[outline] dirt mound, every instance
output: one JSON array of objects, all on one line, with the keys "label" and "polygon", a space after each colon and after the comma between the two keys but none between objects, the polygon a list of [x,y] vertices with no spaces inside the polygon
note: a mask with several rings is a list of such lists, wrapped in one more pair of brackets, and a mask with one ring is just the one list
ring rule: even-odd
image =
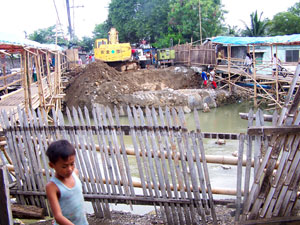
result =
[{"label": "dirt mound", "polygon": [[133,71],[119,72],[105,63],[97,61],[90,64],[83,68],[78,68],[65,75],[68,81],[67,87],[65,91],[66,95],[65,100],[66,106],[70,107],[82,107],[86,106],[90,109],[93,104],[96,103],[110,106],[120,104],[122,104],[122,97],[126,94],[131,94],[138,91],[148,91],[161,90],[169,88],[176,90],[178,89],[195,88],[198,86],[198,81],[197,76],[192,70],[182,69],[178,69],[174,67],[159,69],[152,68],[148,70],[144,69]]}]

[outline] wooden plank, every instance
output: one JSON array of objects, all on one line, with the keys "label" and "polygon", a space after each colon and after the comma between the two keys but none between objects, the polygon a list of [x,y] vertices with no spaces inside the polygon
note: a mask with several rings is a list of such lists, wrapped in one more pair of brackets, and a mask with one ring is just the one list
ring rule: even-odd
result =
[{"label": "wooden plank", "polygon": [[[86,128],[83,132],[83,136],[82,136],[84,144],[85,143],[91,143],[88,146],[86,152],[89,154],[87,154],[89,161],[85,161],[87,168],[90,168],[91,174],[89,174],[89,179],[92,185],[92,187],[93,193],[97,193],[100,191],[101,193],[101,188],[99,179],[100,175],[96,169],[96,167],[95,158],[93,154],[92,149],[94,145],[94,142],[92,138],[93,135],[89,131],[88,127],[85,122],[88,119],[84,118],[82,111],[79,107],[78,109],[80,120],[80,124]],[[95,204],[96,208],[95,213],[97,218],[103,218],[104,216],[103,202],[98,201],[97,199],[94,204]],[[60,112],[60,110],[57,111]]]},{"label": "wooden plank", "polygon": [[[167,153],[166,157],[167,157],[169,168],[170,173],[173,186],[173,187],[177,187],[175,171],[175,169],[172,157],[171,149],[174,144],[171,138],[170,139],[170,143],[169,141],[168,134],[166,129],[165,128],[162,132],[163,139],[164,143],[164,147]],[[178,218],[174,218],[175,222],[179,222],[179,224],[184,224],[184,220],[182,212],[182,209],[180,205],[176,204],[176,207]],[[164,113],[161,107],[159,107],[159,114],[160,120],[162,127],[165,127],[165,120]],[[174,195],[175,199],[179,199],[178,191],[177,188],[174,188]]]},{"label": "wooden plank", "polygon": [[[172,199],[173,197],[170,185],[168,169],[167,170],[167,165],[166,161],[165,154],[161,154],[161,157],[158,157],[161,159],[162,171],[165,184],[166,192],[167,197],[165,198]],[[166,148],[166,147],[163,143],[162,136],[159,129],[158,130],[159,125],[158,120],[156,116],[156,111],[154,107],[152,107],[151,112],[152,117],[153,121],[153,125],[156,137],[158,142],[158,146],[159,152],[163,152]],[[171,206],[173,221],[174,224],[179,224],[179,219],[174,204],[171,204]]]},{"label": "wooden plank", "polygon": [[121,150],[123,158],[125,164],[126,174],[130,191],[131,196],[135,196],[135,192],[133,187],[131,173],[128,159],[126,151],[126,147],[125,146],[123,133],[120,128],[121,126],[120,124],[119,113],[116,106],[114,108],[114,114],[116,122],[117,128],[117,136],[121,137],[119,138],[121,146]]},{"label": "wooden plank", "polygon": [[240,138],[238,154],[238,158],[237,175],[237,190],[236,203],[236,207],[235,220],[236,222],[240,221],[241,202],[242,194],[242,167],[243,155],[244,147],[245,135],[241,133]]},{"label": "wooden plank", "polygon": [[[178,185],[182,185],[182,189],[183,187],[187,193],[187,196],[184,198],[191,199],[192,194],[191,193],[190,184],[189,180],[187,176],[188,173],[186,163],[185,161],[181,160],[181,166],[182,174],[180,171],[180,175],[177,177],[181,180],[177,182],[180,184]],[[183,158],[185,153],[183,149],[182,137],[180,132],[176,132],[175,136],[180,157]],[[195,218],[195,210],[194,206],[189,205],[190,215],[185,218],[192,221],[186,221],[186,223],[193,223]],[[179,119],[177,114],[174,108],[172,108],[172,113],[173,127],[174,125],[177,129],[179,126]],[[180,168],[179,164],[177,164],[178,169]]]},{"label": "wooden plank", "polygon": [[[124,163],[120,154],[120,149],[119,142],[117,138],[116,130],[114,128],[111,132],[111,135],[112,141],[114,148],[114,152],[116,156],[116,159],[119,171],[121,177],[121,181],[125,191],[125,195],[128,196],[130,195],[128,183],[127,176],[126,177],[125,167]],[[111,111],[107,106],[106,108],[106,112],[108,119],[109,125],[113,127],[114,127],[114,122]]]},{"label": "wooden plank", "polygon": [[[89,151],[87,148],[87,151],[79,151],[82,153],[83,159],[83,163],[81,166],[86,168],[87,173],[85,176],[86,179],[85,182],[87,185],[89,194],[90,193],[97,193],[96,184],[95,186],[95,181],[93,177],[92,163],[89,156]],[[77,112],[74,107],[73,109],[73,115],[75,126],[80,126],[79,116],[81,120],[81,124],[83,122],[81,109],[79,107]],[[83,130],[77,133],[77,134],[80,145],[82,149],[84,148],[86,142],[85,139],[86,136],[84,131]],[[95,213],[101,217],[102,216],[103,218],[103,213],[100,204],[96,201],[92,201],[92,203]],[[87,181],[91,180],[90,181],[90,182]]]},{"label": "wooden plank", "polygon": [[[191,147],[189,143],[189,139],[188,135],[186,131],[184,131],[182,135],[183,137],[183,142],[185,151],[186,150],[188,165],[190,176],[190,178],[193,190],[194,198],[200,202],[200,204],[197,204],[196,210],[197,209],[199,215],[201,215],[202,219],[202,221],[206,221],[204,210],[202,203],[200,201],[201,199],[199,191],[199,186],[197,180],[198,182],[197,176],[194,165],[194,159],[193,161],[192,151]],[[181,108],[180,107],[179,113],[180,125],[184,128],[186,128],[184,114]],[[191,199],[192,197],[190,194],[189,198]],[[205,205],[206,207],[208,206],[206,205]]]},{"label": "wooden plank", "polygon": [[0,200],[1,198],[0,205],[0,209],[1,213],[0,220],[0,224],[6,225],[13,225],[13,219],[12,215],[10,199],[9,186],[7,171],[7,170],[6,166],[0,165]]},{"label": "wooden plank", "polygon": [[211,211],[211,215],[215,224],[217,221],[216,213],[215,210],[213,202],[213,198],[211,185],[209,175],[209,173],[206,160],[204,147],[202,139],[200,124],[199,116],[197,111],[198,110],[194,109],[194,117],[196,126],[197,134],[197,138],[199,142],[200,147],[200,151],[203,164],[203,169],[206,182],[207,191],[209,198],[210,207]]},{"label": "wooden plank", "polygon": [[[123,189],[122,189],[120,177],[119,172],[117,165],[117,162],[115,153],[114,148],[112,142],[111,133],[113,132],[105,130],[107,131],[104,132],[107,138],[109,147],[111,149],[110,154],[113,167],[114,171],[114,174],[117,181],[117,185],[119,193],[119,194],[123,194]],[[101,108],[102,118],[101,116],[102,120],[104,126],[107,126],[107,121],[105,109],[104,107],[99,107]]]},{"label": "wooden plank", "polygon": [[[90,128],[91,124],[91,121],[89,115],[88,109],[85,107],[84,109],[85,113],[86,123],[88,132],[87,137],[87,143],[90,143],[92,146],[92,153],[90,156],[93,161],[95,167],[94,168],[96,184],[98,189],[102,194],[106,193],[105,190],[104,182],[103,181],[103,177],[100,168],[100,164],[101,164],[98,159],[98,154],[97,156],[96,148],[92,131]],[[111,218],[111,215],[109,210],[109,206],[107,201],[104,202],[106,203],[102,205],[103,210],[107,218]],[[99,217],[103,216],[100,211],[98,215]]]},{"label": "wooden plank", "polygon": [[144,196],[147,196],[147,194],[145,182],[144,174],[142,165],[139,152],[138,147],[136,140],[136,132],[134,128],[134,124],[132,114],[132,112],[129,106],[127,106],[127,112],[129,123],[130,128],[131,126],[131,130],[132,140],[134,148],[136,159],[137,164],[140,178],[142,185],[143,192]]},{"label": "wooden plank", "polygon": [[[245,176],[244,193],[244,197],[243,201],[244,203],[247,201],[249,193],[250,182],[251,172],[252,153],[252,138],[248,133],[246,136],[247,141],[246,158],[246,163]],[[248,130],[253,124],[253,111],[254,110],[250,109],[249,113],[248,126]]]},{"label": "wooden plank", "polygon": [[[162,173],[157,155],[157,147],[155,141],[154,134],[153,130],[148,131],[148,130],[142,132],[143,137],[148,158],[149,170],[152,181],[154,188],[155,193],[154,191],[156,197],[161,197],[165,198],[166,196],[165,188],[162,177]],[[172,223],[171,213],[168,205],[164,204],[165,205],[160,205],[161,210],[161,214],[165,222]],[[139,111],[140,123],[142,127],[146,124],[144,115],[140,109]],[[151,115],[151,113],[147,107],[146,110],[146,116],[149,127],[153,125],[148,123],[152,123],[150,119]],[[153,153],[154,158],[150,157],[150,146],[151,146],[153,150],[154,155]],[[139,116],[135,114],[135,117]],[[160,193],[159,191],[159,187],[161,191]],[[155,173],[156,170],[156,175]]]},{"label": "wooden plank", "polygon": [[[175,155],[174,160],[175,173],[177,177],[176,177],[178,185],[178,189],[180,194],[181,199],[186,199],[185,191],[184,188],[183,177],[179,162],[179,155],[176,150],[178,149],[178,146],[176,144],[176,138],[177,132],[174,131],[176,130],[170,130],[170,135],[171,145],[172,155]],[[188,208],[189,205],[184,205],[183,208],[183,212],[185,221],[184,222],[188,224],[191,223],[191,214]],[[167,122],[167,123],[169,127],[173,127],[174,124],[175,126],[174,120],[172,120],[172,118],[170,110],[167,106],[165,111]],[[179,218],[181,216],[181,220],[183,220],[183,217],[179,214]],[[183,224],[185,223],[180,223]]]},{"label": "wooden plank", "polygon": [[300,133],[300,127],[297,125],[284,125],[279,127],[277,126],[256,126],[249,128],[247,133],[250,135],[263,135],[282,134],[291,134]]},{"label": "wooden plank", "polygon": [[[95,126],[97,129],[95,130],[95,134],[96,134],[99,147],[100,156],[102,161],[101,163],[104,175],[106,181],[109,181],[108,174],[110,173],[108,170],[107,159],[105,158],[104,147],[102,141],[102,135],[100,131],[100,127],[101,128],[98,122],[98,120],[97,113],[95,108],[94,107],[92,112]],[[110,194],[111,192],[109,183],[111,182],[106,182],[106,190],[107,194]]]},{"label": "wooden plank", "polygon": [[[146,136],[146,132],[142,131],[140,130],[142,129],[137,129],[139,130],[136,130],[137,137],[139,144],[141,151],[140,149],[140,154],[142,157],[142,162],[144,166],[145,176],[147,184],[148,191],[150,196],[153,196],[153,191],[154,191],[152,187],[150,169],[151,169],[148,161],[146,156],[147,154],[145,144],[143,141],[144,137]],[[140,107],[139,107],[137,111],[135,107],[133,107],[132,110],[134,117],[133,117],[135,125],[135,128],[140,127],[141,127],[140,118],[142,118],[143,114],[143,112]],[[156,214],[157,212],[156,208],[155,206]],[[156,182],[156,181],[157,180],[153,181]]]},{"label": "wooden plank", "polygon": [[[15,174],[17,187],[20,191],[22,184],[20,177],[23,175],[23,171],[21,168],[21,164],[19,167],[18,164],[20,163],[19,156],[15,151],[15,145],[18,143],[13,141],[14,139],[14,134],[11,130],[10,132],[7,132],[5,136],[7,140],[8,146],[8,150],[11,158],[13,162],[13,164],[15,168]],[[11,127],[11,123],[13,123],[14,119],[10,117],[10,120],[8,119],[9,117],[6,111],[2,111],[1,116],[1,123],[4,129],[5,127],[6,129]],[[18,197],[17,196],[17,201],[21,203],[21,204],[25,204],[25,198],[22,196]]]}]

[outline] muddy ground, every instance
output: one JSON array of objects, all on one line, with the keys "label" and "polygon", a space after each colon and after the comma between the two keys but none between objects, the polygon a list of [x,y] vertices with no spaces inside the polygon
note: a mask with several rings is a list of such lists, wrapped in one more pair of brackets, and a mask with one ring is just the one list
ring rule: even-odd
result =
[{"label": "muddy ground", "polygon": [[[183,106],[187,105],[187,100],[180,99],[180,94],[174,93],[174,90],[193,89],[200,89],[202,86],[201,76],[191,69],[183,67],[171,67],[159,69],[152,67],[149,70],[143,69],[132,71],[119,72],[105,63],[98,61],[81,68],[77,68],[63,76],[66,88],[65,91],[66,95],[64,100],[67,107],[72,108],[73,106],[83,108],[85,105],[90,111],[95,103],[111,107],[116,106],[125,105],[155,106],[163,106],[167,105],[171,107]],[[209,85],[206,90],[215,93],[210,95],[218,95],[220,100],[215,104],[231,103],[235,102],[240,96],[229,95],[225,93],[227,91],[216,89],[214,91]],[[144,100],[135,101],[136,97],[131,97],[138,95],[142,92],[151,94],[161,91],[156,102]],[[220,92],[223,94],[214,94]]]},{"label": "muddy ground", "polygon": [[105,63],[99,61],[89,64],[83,68],[78,68],[64,76],[67,78],[67,84],[65,102],[68,107],[82,107],[86,106],[89,107],[94,103],[96,103],[111,106],[120,104],[127,100],[123,96],[140,91],[155,91],[170,88],[175,90],[189,88],[196,88],[200,85],[198,82],[197,77],[193,71],[178,72],[174,72],[174,67],[172,67],[161,69],[156,69],[152,66],[150,70],[143,69],[132,71],[119,72]]},{"label": "muddy ground", "polygon": [[[151,213],[144,215],[135,215],[127,212],[113,211],[111,213],[112,219],[103,219],[97,218],[93,215],[87,215],[89,225],[140,225],[165,224],[163,219],[161,217],[157,216],[153,213]],[[235,210],[231,208],[227,207],[223,205],[216,205],[215,207],[217,218],[218,224],[225,225],[234,224],[234,214]],[[51,225],[53,220],[47,220],[42,222],[31,223],[29,224],[36,225]],[[208,224],[213,224],[212,219],[209,215],[206,222]],[[202,224],[198,215],[196,217],[196,224]]]}]

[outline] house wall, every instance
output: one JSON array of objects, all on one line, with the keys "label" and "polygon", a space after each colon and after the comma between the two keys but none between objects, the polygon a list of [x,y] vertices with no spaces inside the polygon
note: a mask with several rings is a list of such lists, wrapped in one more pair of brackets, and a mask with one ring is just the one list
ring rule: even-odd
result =
[{"label": "house wall", "polygon": [[[260,50],[262,50],[264,54],[263,55],[263,61],[269,62],[272,60],[272,56],[275,53],[276,53],[276,47],[277,49],[277,55],[281,62],[286,62],[286,50],[296,50],[300,51],[300,45],[283,45],[279,46],[273,46],[273,50],[271,46],[255,46],[255,52],[257,52]],[[272,55],[272,50],[273,52],[273,54]]]}]

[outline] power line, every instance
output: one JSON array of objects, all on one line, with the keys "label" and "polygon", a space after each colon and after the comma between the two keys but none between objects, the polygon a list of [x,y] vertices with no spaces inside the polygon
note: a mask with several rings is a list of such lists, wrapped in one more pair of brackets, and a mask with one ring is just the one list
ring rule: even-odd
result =
[{"label": "power line", "polygon": [[61,25],[61,24],[58,12],[56,5],[55,0],[53,0],[54,5],[56,12],[58,21],[60,25]]}]

